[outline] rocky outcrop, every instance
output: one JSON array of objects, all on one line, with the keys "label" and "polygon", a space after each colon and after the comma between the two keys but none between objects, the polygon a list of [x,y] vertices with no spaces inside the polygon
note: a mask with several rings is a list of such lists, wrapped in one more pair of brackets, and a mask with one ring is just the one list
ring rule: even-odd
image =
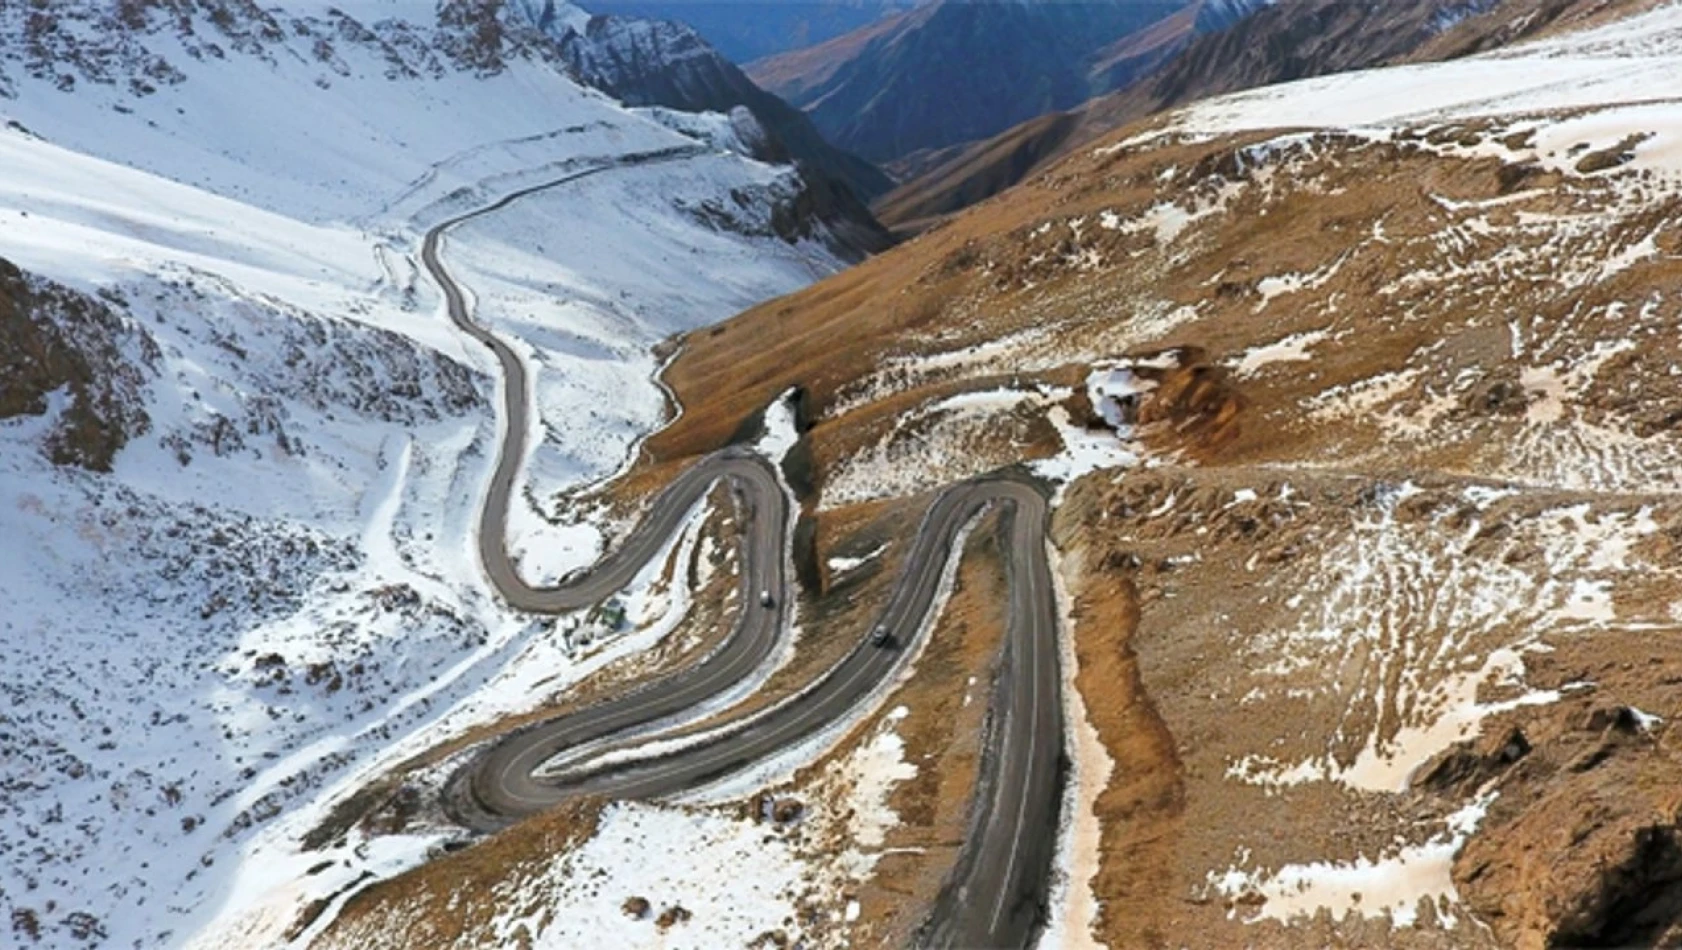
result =
[{"label": "rocky outcrop", "polygon": [[120,315],[108,303],[45,280],[26,275],[8,261],[0,260],[0,338],[7,342],[0,350],[0,420],[56,413],[40,448],[53,463],[109,472],[115,455],[128,440],[149,430],[150,420],[144,408],[143,392],[160,353],[147,331]]},{"label": "rocky outcrop", "polygon": [[789,173],[766,185],[734,188],[727,197],[709,199],[695,204],[679,203],[679,207],[700,222],[716,230],[760,238],[777,238],[791,244],[809,240],[823,244],[841,259],[855,262],[892,245],[892,239],[845,186],[824,177]]},{"label": "rocky outcrop", "polygon": [[1538,718],[1535,743],[1516,727],[1475,749],[1466,743],[1440,756],[1419,783],[1426,788],[1456,794],[1481,788],[1498,793],[1485,821],[1454,862],[1454,877],[1462,897],[1507,945],[1524,948],[1569,947],[1682,946],[1682,788],[1674,780],[1682,761],[1659,740],[1658,725],[1625,705],[1584,706],[1563,716]]}]

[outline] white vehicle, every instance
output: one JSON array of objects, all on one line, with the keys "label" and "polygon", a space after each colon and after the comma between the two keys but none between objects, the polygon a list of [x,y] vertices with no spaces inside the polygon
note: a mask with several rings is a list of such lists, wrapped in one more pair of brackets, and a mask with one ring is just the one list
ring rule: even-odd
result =
[{"label": "white vehicle", "polygon": [[763,607],[769,608],[774,606],[775,602],[774,598],[769,590],[762,590],[760,593],[760,602]]}]

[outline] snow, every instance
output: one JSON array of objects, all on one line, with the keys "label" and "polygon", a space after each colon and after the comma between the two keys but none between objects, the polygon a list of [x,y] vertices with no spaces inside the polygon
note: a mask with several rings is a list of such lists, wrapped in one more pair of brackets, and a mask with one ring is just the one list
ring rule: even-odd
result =
[{"label": "snow", "polygon": [[[803,804],[799,835],[783,835],[757,821],[726,816],[741,811],[733,806],[615,804],[607,807],[600,831],[578,850],[557,856],[545,872],[517,886],[521,899],[502,902],[517,909],[502,913],[483,942],[500,945],[514,940],[522,926],[535,947],[568,948],[606,940],[614,946],[744,946],[766,932],[780,930],[798,940],[814,908],[828,908],[828,922],[853,923],[861,914],[857,901],[846,894],[872,871],[899,819],[888,802],[899,785],[918,774],[896,729],[911,711],[897,705],[846,755],[826,764],[811,784],[790,790]],[[648,899],[653,915],[672,905],[690,909],[694,917],[661,936],[650,921],[627,918],[621,907],[630,896]],[[841,841],[839,850],[813,852],[815,843]]]},{"label": "snow", "polygon": [[[1194,224],[1224,212],[1232,198],[1238,194],[1237,187],[1229,183],[1212,195],[1193,193],[1189,199],[1181,198],[1171,202],[1158,202],[1134,218],[1124,218],[1112,211],[1101,212],[1098,225],[1103,229],[1128,234],[1151,233],[1158,246],[1166,248],[1173,244]],[[1181,201],[1189,201],[1190,209],[1184,206]]]},{"label": "snow", "polygon": [[1148,360],[1108,361],[1094,367],[1086,382],[1089,402],[1111,428],[1088,429],[1074,424],[1066,409],[1059,405],[1051,408],[1046,416],[1061,438],[1063,449],[1058,455],[1030,463],[1029,468],[1037,475],[1059,485],[1057,501],[1068,484],[1092,472],[1138,465],[1143,457],[1142,447],[1131,440],[1132,431],[1130,401],[1155,389],[1155,382],[1140,376],[1137,369],[1166,369],[1178,364],[1178,356],[1166,352]]},{"label": "snow", "polygon": [[1095,810],[1097,799],[1107,787],[1116,765],[1087,714],[1085,701],[1075,682],[1080,670],[1074,647],[1073,599],[1065,586],[1063,557],[1048,542],[1046,546],[1058,604],[1064,720],[1068,727],[1066,741],[1071,767],[1060,810],[1058,846],[1048,922],[1038,944],[1041,950],[1098,947],[1093,935],[1099,909],[1095,885],[1102,858],[1102,827]]},{"label": "snow", "polygon": [[548,521],[533,507],[528,497],[525,504],[510,505],[507,541],[509,551],[517,561],[523,578],[534,585],[552,583],[593,563],[607,548],[601,528],[587,520],[557,525]]},{"label": "snow", "polygon": [[[6,116],[54,142],[313,223],[377,216],[381,196],[394,196],[421,182],[435,198],[488,177],[487,170],[532,167],[532,149],[544,149],[546,159],[647,150],[681,143],[684,138],[576,84],[547,63],[515,57],[495,76],[445,68],[441,74],[388,80],[392,62],[378,44],[341,40],[317,4],[285,4],[285,16],[301,21],[305,33],[277,40],[268,55],[192,56],[172,30],[144,35],[139,42],[183,73],[186,80],[138,97],[124,84],[80,83],[73,93],[60,93],[44,80],[19,78],[17,97],[3,103]],[[428,43],[435,31],[434,3],[406,0],[372,12]],[[315,55],[316,36],[331,36],[338,63],[322,63]],[[478,163],[457,178],[453,163],[470,155]]]},{"label": "snow", "polygon": [[1645,732],[1650,732],[1665,721],[1662,717],[1649,713],[1634,707],[1629,707],[1639,727]]},{"label": "snow", "polygon": [[[598,832],[576,850],[556,856],[547,873],[521,886],[523,900],[505,902],[510,909],[494,923],[492,945],[514,945],[523,930],[533,950],[573,950],[580,947],[746,946],[764,932],[787,929],[809,887],[805,882],[806,865],[786,839],[766,834],[763,826],[749,820],[729,818],[707,811],[638,803],[616,803],[605,807]],[[694,915],[662,935],[653,918],[672,906],[682,906]],[[633,919],[622,910],[626,899],[643,896],[652,905],[648,919]]]},{"label": "snow", "polygon": [[[600,645],[571,641],[581,626],[581,615],[568,615],[548,624],[510,620],[491,641],[442,674],[428,687],[397,699],[396,709],[435,710],[432,720],[393,742],[380,728],[370,729],[368,752],[361,763],[300,808],[279,817],[242,848],[243,859],[228,874],[229,895],[213,923],[196,934],[196,941],[209,948],[232,940],[260,945],[289,924],[298,906],[336,892],[372,873],[372,881],[391,876],[423,860],[440,836],[435,833],[368,839],[353,833],[345,844],[314,852],[298,849],[298,840],[325,819],[333,805],[350,796],[387,769],[475,725],[525,711],[611,664],[646,650],[665,639],[687,616],[689,590],[665,575],[667,563],[675,563],[679,577],[693,558],[705,508],[695,509],[683,530],[660,552],[621,595],[632,630]],[[439,784],[460,764],[459,756],[436,770]],[[327,859],[336,865],[327,873],[312,873]],[[278,765],[276,774],[290,774]]]},{"label": "snow", "polygon": [[[1472,673],[1451,675],[1426,702],[1443,710],[1436,718],[1403,726],[1380,748],[1376,738],[1360,752],[1354,763],[1336,776],[1349,787],[1374,791],[1405,792],[1412,774],[1425,762],[1454,743],[1478,735],[1483,719],[1524,706],[1548,704],[1558,700],[1561,693],[1554,690],[1522,690],[1524,666],[1522,656],[1515,650],[1497,649],[1488,656],[1483,667]],[[1476,699],[1480,688],[1490,682],[1521,690],[1515,698],[1482,704]]]},{"label": "snow", "polygon": [[[1508,120],[1507,133],[1531,133],[1522,145],[1507,134],[1468,144],[1458,141],[1420,145],[1445,154],[1526,163],[1578,177],[1624,177],[1634,173],[1656,173],[1671,179],[1682,178],[1682,100],[1666,91],[1682,88],[1682,6],[1669,4],[1603,27],[1522,44],[1480,55],[1447,61],[1347,73],[1272,86],[1200,102],[1178,112],[1164,125],[1099,151],[1127,149],[1169,136],[1199,139],[1269,129],[1335,129],[1377,141],[1389,141],[1398,129],[1429,130],[1443,124],[1493,118]],[[1655,234],[1571,265],[1561,279],[1568,284],[1602,281],[1660,253]],[[1329,270],[1310,275],[1275,275],[1261,281],[1259,310],[1280,294],[1297,292],[1327,280],[1340,262],[1332,262]],[[1577,167],[1585,154],[1620,149],[1628,160],[1607,168]],[[1519,226],[1568,228],[1564,217],[1547,222],[1521,210]],[[1248,150],[1279,148],[1303,139],[1302,132],[1293,132]],[[1525,199],[1513,194],[1478,206],[1488,210]],[[1469,221],[1467,228],[1492,229],[1488,221]],[[1115,228],[1142,227],[1112,217]],[[1443,207],[1463,212],[1468,206],[1447,203]]]},{"label": "snow", "polygon": [[1017,409],[1041,406],[1053,397],[1047,392],[1006,388],[960,393],[927,402],[897,416],[877,440],[839,462],[824,483],[820,511],[871,500],[914,495],[1001,467],[1011,461],[1010,425],[1020,418]]},{"label": "snow", "polygon": [[863,556],[855,557],[832,556],[826,560],[827,566],[832,575],[838,576],[854,571],[880,556],[887,550],[888,544],[884,542]]},{"label": "snow", "polygon": [[1450,61],[1348,73],[1263,88],[1196,104],[1178,114],[1173,128],[1205,135],[1275,128],[1356,128],[1366,126],[1418,125],[1433,120],[1652,103],[1658,90],[1682,89],[1682,7],[1672,4],[1601,28],[1520,45],[1483,55]]},{"label": "snow", "polygon": [[1495,797],[1493,792],[1469,803],[1447,819],[1447,829],[1422,844],[1409,845],[1374,860],[1362,855],[1350,861],[1321,861],[1285,865],[1270,873],[1233,867],[1207,875],[1208,886],[1229,898],[1250,893],[1265,898],[1248,920],[1270,919],[1288,922],[1328,911],[1334,920],[1355,916],[1386,919],[1395,927],[1414,927],[1422,904],[1431,904],[1441,925],[1457,927],[1459,896],[1452,877],[1452,860],[1483,819]]},{"label": "snow", "polygon": [[[1562,691],[1531,688],[1525,681],[1524,655],[1547,648],[1547,637],[1606,628],[1621,619],[1615,594],[1626,585],[1639,582],[1659,567],[1639,554],[1641,542],[1660,530],[1649,509],[1603,510],[1584,504],[1547,509],[1522,522],[1491,551],[1475,547],[1483,514],[1455,532],[1395,519],[1395,506],[1420,489],[1389,485],[1376,516],[1357,521],[1350,535],[1318,555],[1307,569],[1286,581],[1293,607],[1311,596],[1318,605],[1288,629],[1245,630],[1246,651],[1253,652],[1260,681],[1245,702],[1268,695],[1274,677],[1288,693],[1294,676],[1305,669],[1348,669],[1343,682],[1329,683],[1303,695],[1325,694],[1344,710],[1323,736],[1327,752],[1293,760],[1253,752],[1227,764],[1229,779],[1271,787],[1333,781],[1361,791],[1402,793],[1418,767],[1455,743],[1477,737],[1488,718],[1520,707],[1557,702]],[[1505,552],[1522,549],[1540,553],[1533,567],[1508,561]],[[1506,496],[1499,492],[1471,493],[1492,502]]]},{"label": "snow", "polygon": [[1377,374],[1346,386],[1336,386],[1325,389],[1309,399],[1306,404],[1314,418],[1325,419],[1348,418],[1368,414],[1373,410],[1390,402],[1413,387],[1423,372],[1418,368]]},{"label": "snow", "polygon": [[[338,866],[315,875],[317,887],[330,880],[338,893],[322,890],[323,895],[331,895],[321,915],[292,942],[305,948],[330,926],[343,906],[361,890],[352,883],[367,875],[369,881],[391,877],[428,859],[446,838],[443,834],[394,835],[365,838],[359,833],[352,836],[356,843]],[[284,863],[254,866],[250,863],[240,869],[243,876],[241,884],[269,901],[232,929],[214,934],[189,936],[185,945],[190,950],[219,950],[230,945],[258,945],[295,925],[297,908],[308,905],[316,893],[300,885],[307,872]]]},{"label": "snow", "polygon": [[1087,382],[1087,395],[1095,411],[1113,428],[1119,431],[1130,425],[1129,413],[1123,409],[1123,402],[1129,403],[1154,390],[1156,386],[1154,381],[1140,378],[1131,366],[1108,366],[1096,368],[1089,376]]},{"label": "snow", "polygon": [[797,444],[800,438],[794,401],[798,391],[791,389],[782,394],[764,409],[764,428],[754,447],[757,451],[773,462],[781,463]]},{"label": "snow", "polygon": [[845,769],[853,784],[846,811],[851,840],[857,847],[869,850],[880,850],[886,842],[888,832],[898,824],[899,817],[888,804],[889,797],[899,784],[917,776],[917,766],[905,760],[905,744],[894,728],[911,712],[904,706],[896,706],[885,714],[882,725],[867,743],[863,744],[850,758]]},{"label": "snow", "polygon": [[1636,348],[1635,342],[1629,338],[1597,342],[1588,354],[1566,367],[1557,364],[1544,366],[1527,366],[1521,369],[1520,383],[1533,398],[1526,408],[1526,421],[1534,425],[1545,425],[1557,422],[1566,417],[1566,403],[1586,390],[1604,365],[1613,358]]},{"label": "snow", "polygon": [[1106,469],[1130,467],[1139,463],[1142,455],[1112,432],[1087,429],[1074,425],[1063,406],[1055,406],[1048,412],[1048,418],[1063,442],[1063,449],[1058,455],[1030,463],[1029,468],[1034,474],[1065,487],[1085,475]]},{"label": "snow", "polygon": [[1230,366],[1239,377],[1253,376],[1265,366],[1281,363],[1304,362],[1313,358],[1309,348],[1329,338],[1329,332],[1323,329],[1294,334],[1280,339],[1272,343],[1251,348],[1227,361],[1226,365]]},{"label": "snow", "polygon": [[843,388],[827,411],[827,418],[838,418],[918,383],[961,375],[972,376],[1033,370],[1058,365],[1063,359],[1050,359],[1038,350],[1056,343],[1055,337],[1044,327],[1032,327],[1008,335],[939,352],[892,355],[881,359],[875,371]]}]

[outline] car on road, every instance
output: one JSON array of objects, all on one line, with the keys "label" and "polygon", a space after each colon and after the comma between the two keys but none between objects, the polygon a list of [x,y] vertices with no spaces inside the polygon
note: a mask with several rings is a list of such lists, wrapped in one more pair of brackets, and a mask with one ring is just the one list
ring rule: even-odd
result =
[{"label": "car on road", "polygon": [[879,625],[873,629],[870,641],[872,645],[881,648],[887,648],[895,645],[895,638],[892,633],[887,627]]},{"label": "car on road", "polygon": [[774,598],[769,590],[761,590],[759,599],[762,606],[768,608],[772,607],[776,604]]}]

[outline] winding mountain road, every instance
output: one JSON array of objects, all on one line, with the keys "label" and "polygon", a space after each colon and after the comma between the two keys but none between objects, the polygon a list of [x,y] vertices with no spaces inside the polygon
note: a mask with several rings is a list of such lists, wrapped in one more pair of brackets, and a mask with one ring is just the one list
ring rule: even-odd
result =
[{"label": "winding mountain road", "polygon": [[[965,528],[988,509],[1007,515],[1008,634],[984,741],[982,777],[971,809],[971,831],[918,939],[930,947],[1024,947],[1042,927],[1057,834],[1063,742],[1056,603],[1046,550],[1048,503],[1036,484],[1005,474],[969,480],[943,489],[928,509],[878,623],[894,634],[897,645],[879,648],[864,640],[801,694],[771,709],[727,723],[696,743],[657,757],[548,774],[543,763],[587,743],[631,738],[720,694],[768,661],[787,625],[787,605],[795,594],[785,567],[792,504],[769,461],[747,450],[729,449],[704,457],[659,494],[627,540],[588,571],[553,586],[531,586],[520,575],[504,543],[510,500],[528,448],[531,396],[529,373],[510,346],[472,318],[466,294],[439,258],[450,229],[525,197],[621,167],[691,157],[691,148],[630,156],[508,195],[495,203],[445,221],[427,232],[422,261],[444,292],[451,321],[495,353],[502,371],[502,440],[479,521],[479,552],[490,582],[513,607],[537,613],[559,613],[591,606],[626,586],[684,525],[690,513],[721,479],[730,482],[742,509],[740,611],[736,627],[722,645],[698,662],[619,697],[503,736],[456,775],[447,797],[462,822],[489,831],[583,793],[637,799],[668,796],[705,785],[782,751],[854,712],[916,651]],[[772,605],[761,605],[758,591],[772,591]]]}]

